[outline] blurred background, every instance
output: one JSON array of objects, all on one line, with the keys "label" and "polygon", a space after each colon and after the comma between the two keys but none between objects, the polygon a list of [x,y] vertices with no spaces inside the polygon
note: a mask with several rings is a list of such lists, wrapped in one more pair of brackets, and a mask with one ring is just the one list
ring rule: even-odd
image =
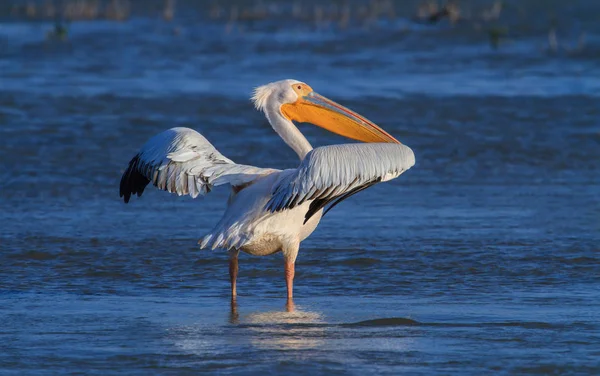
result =
[{"label": "blurred background", "polygon": [[[485,373],[502,370],[515,373],[598,373],[600,242],[600,1],[517,0],[403,1],[379,0],[299,1],[86,0],[34,1],[3,0],[0,7],[0,311],[5,328],[0,334],[0,368],[18,373],[86,369],[106,374],[126,369],[134,373],[195,370],[218,371],[344,373],[348,370],[362,373]],[[295,168],[298,157],[282,142],[248,100],[253,87],[285,78],[304,80],[318,92],[366,116],[414,150],[417,164],[395,181],[373,187],[345,201],[326,216],[315,233],[302,244],[296,272],[296,317],[283,312],[284,283],[281,257],[240,257],[240,308],[230,312],[226,252],[198,252],[196,241],[219,220],[229,191],[218,189],[201,201],[149,190],[126,206],[118,197],[118,182],[131,157],[154,134],[178,125],[199,130],[225,155],[239,163],[278,168]],[[299,126],[313,146],[350,142],[315,127]]]},{"label": "blurred background", "polygon": [[361,95],[383,95],[396,98],[405,94],[448,95],[490,94],[499,95],[567,95],[598,92],[597,70],[600,3],[593,1],[491,1],[485,0],[441,1],[342,0],[334,1],[297,1],[73,0],[24,1],[8,0],[0,4],[0,16],[3,20],[0,48],[7,57],[18,55],[27,60],[27,66],[3,58],[3,87],[13,89],[29,84],[39,91],[75,95],[88,95],[118,92],[132,96],[142,91],[148,96],[189,93],[245,96],[252,86],[274,77],[303,76],[309,73],[312,84],[336,82],[332,92],[349,94],[361,89]]}]

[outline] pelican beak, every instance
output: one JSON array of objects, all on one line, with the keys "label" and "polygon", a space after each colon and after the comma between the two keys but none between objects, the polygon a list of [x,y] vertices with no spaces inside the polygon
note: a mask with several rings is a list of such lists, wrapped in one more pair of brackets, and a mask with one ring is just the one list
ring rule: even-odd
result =
[{"label": "pelican beak", "polygon": [[342,136],[364,142],[373,143],[395,143],[399,144],[400,142],[378,126],[372,122],[347,108],[312,91],[302,96],[300,96],[296,102],[282,105],[281,110],[285,117],[293,121],[310,123]]}]

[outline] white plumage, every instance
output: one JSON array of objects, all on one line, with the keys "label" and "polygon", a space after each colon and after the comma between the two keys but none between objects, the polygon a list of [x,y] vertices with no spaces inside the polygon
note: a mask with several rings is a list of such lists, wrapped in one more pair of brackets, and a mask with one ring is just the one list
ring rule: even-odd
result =
[{"label": "white plumage", "polygon": [[151,182],[159,189],[180,195],[189,195],[194,198],[200,194],[205,195],[215,186],[223,184],[242,185],[252,181],[258,177],[276,171],[272,169],[262,169],[255,167],[236,164],[217,151],[211,143],[199,133],[192,129],[180,127],[167,130],[151,138],[131,161],[127,170],[121,179],[121,195],[127,203],[132,193],[141,196],[146,185]]},{"label": "white plumage", "polygon": [[352,194],[357,190],[381,181],[393,179],[415,164],[414,155],[411,149],[401,144],[344,144],[316,148],[307,154],[297,169],[281,178],[276,185],[267,207],[271,212],[294,208],[308,200],[314,202],[323,201],[321,208],[334,199]]},{"label": "white plumage", "polygon": [[[293,279],[293,267],[300,244],[316,228],[326,206],[332,207],[342,200],[374,184],[395,178],[415,164],[415,158],[411,149],[397,141],[371,122],[313,92],[309,85],[293,80],[284,80],[258,88],[252,96],[256,107],[264,111],[270,123],[287,144],[295,150],[301,159],[300,165],[294,169],[281,170],[236,164],[224,156],[201,134],[189,128],[172,128],[152,137],[131,161],[121,180],[120,194],[127,203],[133,193],[140,196],[150,182],[159,189],[180,195],[195,197],[206,194],[215,186],[226,184],[232,185],[232,193],[226,211],[216,226],[200,240],[201,248],[224,248],[230,250],[235,266],[232,276],[232,292],[235,296],[235,277],[237,273],[237,255],[240,250],[256,255],[265,255],[282,251],[286,261],[286,274],[291,263]],[[285,104],[305,105],[297,117],[308,111],[328,111],[327,121],[334,115],[342,114],[354,122],[349,124],[366,142],[383,141],[375,143],[332,145],[313,149],[289,118],[298,107],[283,108]],[[335,132],[336,124],[322,125]],[[288,297],[291,297],[291,281],[288,279]],[[320,126],[318,116],[315,123]],[[315,118],[312,112],[308,117]]]}]

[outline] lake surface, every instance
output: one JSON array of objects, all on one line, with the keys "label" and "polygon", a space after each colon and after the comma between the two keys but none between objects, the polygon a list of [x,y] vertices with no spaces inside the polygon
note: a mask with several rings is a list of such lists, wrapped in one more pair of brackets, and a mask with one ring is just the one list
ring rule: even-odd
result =
[{"label": "lake surface", "polygon": [[[489,2],[474,2],[468,19],[451,26],[447,21],[431,24],[414,21],[414,4],[366,22],[358,17],[343,28],[335,22],[292,16],[293,12],[277,1],[263,19],[231,19],[233,4],[212,15],[209,2],[178,2],[173,22],[137,9],[134,0],[128,21],[94,20],[68,23],[68,38],[46,37],[54,22],[0,13],[0,320],[0,374],[61,374],[79,371],[92,374],[269,374],[546,374],[600,374],[600,5],[593,1],[506,2],[501,18],[495,21],[476,21]],[[199,130],[225,155],[239,163],[287,169],[297,165],[297,156],[279,139],[248,99],[254,86],[285,78],[304,80],[318,92],[368,117],[415,151],[417,164],[396,180],[375,186],[349,199],[329,212],[313,235],[302,243],[296,267],[295,306],[286,306],[282,256],[241,256],[237,304],[230,303],[226,251],[199,251],[196,241],[212,228],[223,212],[229,190],[219,188],[203,199],[178,198],[152,188],[126,206],[117,194],[120,176],[139,147],[154,134],[178,125]],[[305,123],[300,127],[314,146],[348,141]],[[490,42],[494,27],[504,34],[497,49]],[[350,2],[357,15],[363,2]],[[558,45],[554,48],[550,30],[554,29]]]}]

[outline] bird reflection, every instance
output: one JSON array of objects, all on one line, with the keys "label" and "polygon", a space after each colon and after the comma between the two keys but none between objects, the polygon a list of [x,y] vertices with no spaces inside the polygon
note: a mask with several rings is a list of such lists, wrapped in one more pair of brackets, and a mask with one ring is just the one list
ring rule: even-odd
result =
[{"label": "bird reflection", "polygon": [[252,333],[249,337],[252,346],[263,349],[309,349],[318,347],[322,345],[326,327],[321,313],[308,311],[296,307],[293,299],[288,299],[284,310],[278,311],[256,312],[240,316],[237,300],[232,298],[229,320],[230,324],[246,324]]},{"label": "bird reflection", "polygon": [[[237,299],[234,295],[230,302],[230,311],[229,322],[232,324],[240,324]],[[288,298],[286,302],[285,308],[285,312],[290,313],[294,313],[296,308],[295,304],[292,298]],[[266,312],[265,314],[272,314],[275,312]]]}]

